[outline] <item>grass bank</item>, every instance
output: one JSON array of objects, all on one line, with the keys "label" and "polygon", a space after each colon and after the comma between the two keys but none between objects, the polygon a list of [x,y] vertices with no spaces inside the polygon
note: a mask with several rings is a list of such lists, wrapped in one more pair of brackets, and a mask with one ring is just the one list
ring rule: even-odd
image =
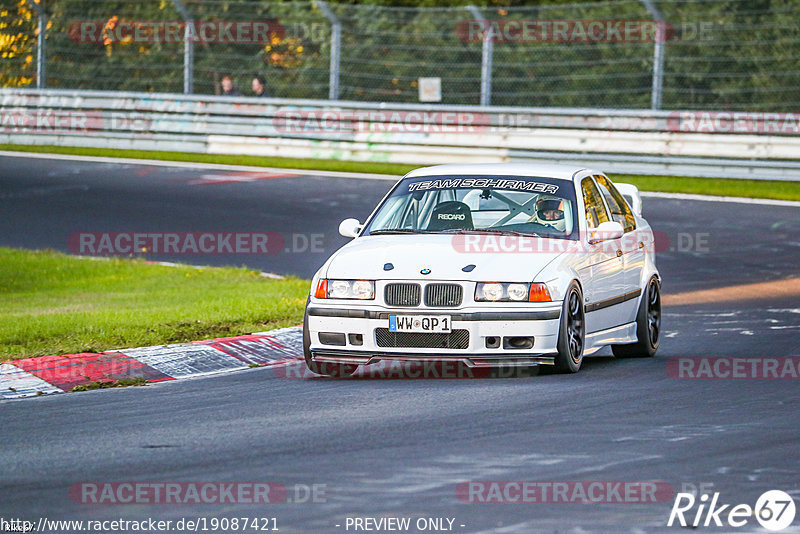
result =
[{"label": "grass bank", "polygon": [[138,259],[94,259],[75,257],[52,251],[32,251],[0,248],[0,356],[1,360],[56,354],[89,352],[190,341],[206,338],[231,336],[301,323],[309,282],[294,277],[281,280],[262,278],[258,272],[242,268],[197,268],[186,266],[172,267],[150,264]]}]

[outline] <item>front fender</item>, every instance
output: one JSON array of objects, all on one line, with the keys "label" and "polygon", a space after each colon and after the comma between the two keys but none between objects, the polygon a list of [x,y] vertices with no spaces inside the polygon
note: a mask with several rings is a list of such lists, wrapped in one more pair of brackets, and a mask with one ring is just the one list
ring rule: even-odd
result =
[{"label": "front fender", "polygon": [[566,252],[552,261],[534,277],[533,282],[541,282],[546,284],[553,301],[562,301],[569,286],[576,279],[583,292],[584,290],[585,282],[575,268],[574,263],[570,259],[569,252]]}]

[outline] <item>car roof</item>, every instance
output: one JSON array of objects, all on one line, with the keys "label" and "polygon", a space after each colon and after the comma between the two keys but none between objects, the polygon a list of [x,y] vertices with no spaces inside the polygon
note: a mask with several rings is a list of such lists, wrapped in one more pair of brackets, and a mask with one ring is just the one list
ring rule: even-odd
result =
[{"label": "car roof", "polygon": [[582,166],[572,165],[521,163],[484,163],[482,164],[456,164],[440,165],[416,169],[406,174],[406,178],[423,176],[442,175],[499,175],[545,177],[571,180],[578,171],[590,170]]}]

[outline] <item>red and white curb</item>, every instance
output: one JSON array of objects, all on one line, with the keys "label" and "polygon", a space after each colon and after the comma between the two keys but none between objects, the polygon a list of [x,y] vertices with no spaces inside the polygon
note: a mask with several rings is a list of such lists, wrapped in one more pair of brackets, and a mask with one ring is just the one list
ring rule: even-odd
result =
[{"label": "red and white curb", "polygon": [[240,336],[210,339],[196,342],[102,352],[49,356],[9,361],[0,365],[0,399],[12,399],[71,391],[75,386],[126,379],[143,378],[148,382],[156,382],[197,377],[246,369],[252,366],[271,366],[295,361],[302,357],[302,328],[298,326]]}]

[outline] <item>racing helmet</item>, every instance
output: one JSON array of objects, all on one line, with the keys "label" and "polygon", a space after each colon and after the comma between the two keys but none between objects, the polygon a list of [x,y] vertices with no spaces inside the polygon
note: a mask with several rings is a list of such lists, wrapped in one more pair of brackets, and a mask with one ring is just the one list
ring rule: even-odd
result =
[{"label": "racing helmet", "polygon": [[563,203],[562,199],[551,197],[542,196],[536,201],[535,215],[537,222],[554,227],[557,230],[563,232],[566,228],[565,214],[563,208]]}]

